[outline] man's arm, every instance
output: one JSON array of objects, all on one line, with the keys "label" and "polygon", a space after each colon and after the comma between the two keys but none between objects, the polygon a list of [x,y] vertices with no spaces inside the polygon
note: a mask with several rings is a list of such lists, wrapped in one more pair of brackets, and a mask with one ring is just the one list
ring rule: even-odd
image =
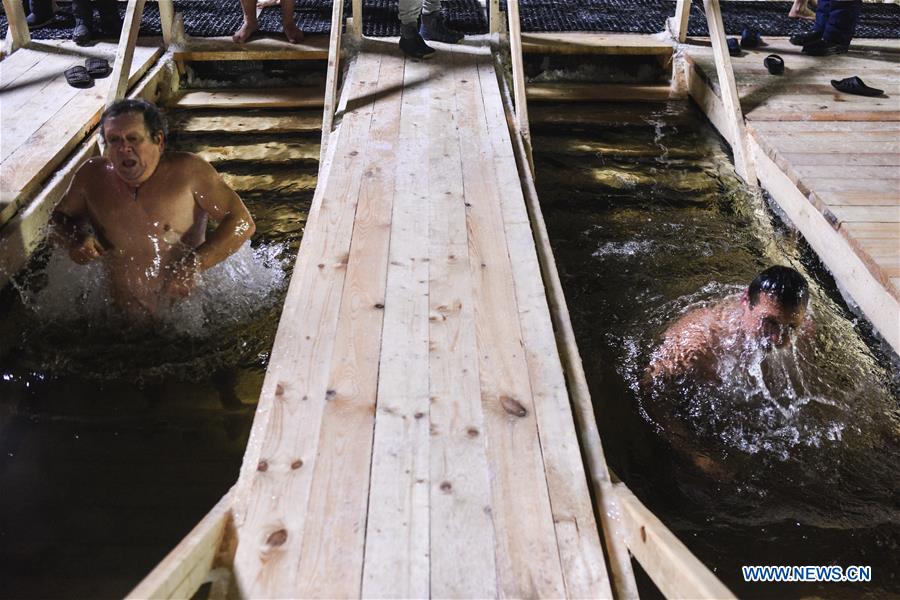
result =
[{"label": "man's arm", "polygon": [[84,264],[99,257],[105,253],[106,249],[96,236],[91,225],[87,209],[87,184],[90,178],[88,174],[93,165],[93,159],[78,169],[66,193],[53,211],[50,221],[56,239],[68,249],[70,257],[75,263]]},{"label": "man's arm", "polygon": [[238,250],[255,233],[255,224],[248,210],[237,194],[230,188],[210,164],[199,157],[191,156],[191,170],[197,177],[193,190],[195,201],[218,225],[207,237],[205,242],[195,250],[198,271],[204,271],[216,265]]},{"label": "man's arm", "polygon": [[238,250],[255,232],[255,224],[248,210],[239,197],[225,182],[208,162],[195,155],[186,155],[181,170],[191,178],[190,184],[195,202],[219,225],[206,237],[206,241],[199,246],[183,261],[175,266],[166,287],[169,293],[174,295],[185,296],[191,292],[197,274],[216,265]]}]

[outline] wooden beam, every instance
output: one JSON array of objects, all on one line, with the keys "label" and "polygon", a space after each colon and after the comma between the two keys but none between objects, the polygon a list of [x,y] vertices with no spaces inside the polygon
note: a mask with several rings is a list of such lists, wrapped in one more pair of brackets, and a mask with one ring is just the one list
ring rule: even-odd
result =
[{"label": "wooden beam", "polygon": [[487,10],[488,12],[489,32],[491,35],[500,33],[501,21],[501,16],[499,0],[487,0],[488,2]]},{"label": "wooden beam", "polygon": [[639,500],[624,484],[618,483],[613,486],[620,510],[618,516],[621,520],[629,549],[665,597],[670,598],[682,598],[727,600],[735,597],[707,567],[695,557],[685,545],[648,509]]},{"label": "wooden beam", "polygon": [[115,62],[110,79],[110,85],[107,95],[107,106],[124,97],[127,91],[130,70],[133,57],[135,44],[137,40],[145,0],[129,0],[118,45]]},{"label": "wooden beam", "polygon": [[513,109],[509,91],[498,60],[495,56],[495,70],[505,106],[521,183],[544,281],[547,288],[547,299],[556,333],[558,345],[574,410],[575,423],[578,427],[601,523],[610,567],[613,591],[618,599],[638,599],[638,592],[620,521],[616,517],[619,513],[601,443],[588,387],[557,268],[533,179],[530,174],[525,148],[512,119]]},{"label": "wooden beam", "polygon": [[655,56],[670,58],[673,52],[672,42],[660,40],[653,36],[641,34],[568,32],[564,33],[532,33],[522,33],[523,53],[528,54],[582,55],[632,55]]},{"label": "wooden beam", "polygon": [[129,599],[139,600],[162,598],[191,598],[202,584],[206,582],[222,546],[228,546],[227,534],[233,531],[231,524],[231,512],[232,490],[231,489],[175,548],[125,597]]},{"label": "wooden beam", "polygon": [[175,15],[174,11],[173,0],[158,0],[158,5],[160,16],[161,30],[164,44],[167,49],[172,43],[175,24],[174,19]]},{"label": "wooden beam", "polygon": [[671,97],[670,85],[623,84],[575,83],[571,82],[559,83],[533,83],[528,85],[526,99],[537,102],[596,102],[600,101],[623,102],[667,102]]},{"label": "wooden beam", "polygon": [[29,44],[31,40],[24,11],[23,6],[20,0],[2,0],[3,7],[8,19],[8,30],[6,36],[4,47],[4,54],[9,55],[17,49],[25,46]]},{"label": "wooden beam", "polygon": [[352,33],[355,39],[360,40],[363,35],[363,4],[362,0],[352,0]]},{"label": "wooden beam", "polygon": [[704,4],[722,99],[732,136],[732,149],[737,173],[749,186],[757,187],[757,180],[748,144],[748,138],[726,41],[726,36],[720,8],[719,0],[704,0]]},{"label": "wooden beam", "polygon": [[230,89],[212,90],[191,90],[184,92],[170,105],[180,108],[213,108],[226,109],[249,108],[306,108],[322,106],[322,87],[304,86],[302,87]]},{"label": "wooden beam", "polygon": [[673,38],[682,43],[686,40],[687,35],[690,11],[691,4],[691,0],[677,0],[676,5],[676,9],[674,17],[670,18],[667,23]]},{"label": "wooden beam", "polygon": [[524,73],[521,29],[518,0],[507,0],[507,5],[509,24],[509,40],[512,65],[514,101],[517,128],[521,135],[525,148],[531,173],[534,177],[534,166],[532,152],[532,145],[529,126],[527,105],[526,88]]},{"label": "wooden beam", "polygon": [[[343,0],[333,0],[331,27],[328,55],[328,63],[325,88],[322,124],[322,135],[320,147],[321,156],[324,156],[327,150],[328,141],[333,128],[337,95],[338,83],[340,72],[340,62],[341,34],[343,22]],[[355,3],[362,0],[354,0],[354,12],[355,10]]]}]

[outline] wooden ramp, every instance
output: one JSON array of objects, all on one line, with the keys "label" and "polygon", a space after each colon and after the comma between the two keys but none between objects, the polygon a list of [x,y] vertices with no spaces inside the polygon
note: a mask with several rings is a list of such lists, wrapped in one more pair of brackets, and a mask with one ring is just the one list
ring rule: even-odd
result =
[{"label": "wooden ramp", "polygon": [[[3,133],[0,142],[0,225],[8,221],[97,124],[105,104],[107,93],[112,77],[97,80],[91,89],[77,89],[67,84],[63,71],[69,67],[84,63],[87,57],[102,57],[114,64],[117,44],[102,42],[87,48],[77,46],[71,41],[60,42],[42,41],[17,50],[0,62],[0,129]],[[157,42],[146,41],[136,47],[129,77],[129,85],[137,81],[153,64],[162,51]]]},{"label": "wooden ramp", "polygon": [[[768,47],[731,60],[738,92],[748,127],[748,141],[761,185],[772,195],[831,271],[895,351],[900,352],[900,152],[900,40],[862,40],[846,55],[824,58],[807,57],[785,39],[774,38]],[[691,93],[725,137],[731,141],[710,47],[689,44],[686,48],[688,82]],[[869,98],[839,93],[829,81],[858,75],[870,86],[885,90],[887,97]],[[763,65],[763,56],[774,52],[785,58],[786,72],[782,77],[770,76]]]},{"label": "wooden ramp", "polygon": [[444,47],[431,62],[405,61],[391,43],[373,41],[352,66],[346,114],[331,144],[331,167],[318,188],[281,320],[241,476],[235,490],[236,553],[233,566],[238,588],[245,597],[497,597],[610,597],[610,588],[539,268],[493,64],[487,48]]}]

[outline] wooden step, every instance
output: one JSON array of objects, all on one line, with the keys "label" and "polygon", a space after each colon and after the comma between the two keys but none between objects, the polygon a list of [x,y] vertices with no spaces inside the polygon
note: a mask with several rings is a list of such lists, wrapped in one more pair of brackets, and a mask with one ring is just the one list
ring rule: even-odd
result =
[{"label": "wooden step", "polygon": [[233,89],[189,90],[182,93],[170,106],[188,109],[211,108],[233,109],[240,108],[308,108],[324,106],[324,87],[314,86],[275,88],[263,89]]},{"label": "wooden step", "polygon": [[318,162],[320,152],[318,140],[312,143],[302,143],[273,141],[257,143],[216,145],[197,143],[178,144],[178,149],[195,153],[214,165],[229,162],[251,162],[260,166],[267,165],[296,164],[301,161],[308,162]]},{"label": "wooden step", "polygon": [[270,133],[274,134],[293,133],[313,133],[321,131],[322,115],[321,110],[309,109],[308,110],[294,111],[288,114],[271,113],[200,114],[191,111],[178,115],[173,121],[172,129],[180,133],[196,135],[240,133]]},{"label": "wooden step", "polygon": [[528,84],[526,90],[527,100],[537,102],[591,102],[595,101],[614,102],[665,102],[669,100],[671,87],[667,84],[663,85],[631,84],[607,84],[564,82],[552,83],[536,83]]},{"label": "wooden step", "polygon": [[640,55],[671,57],[673,53],[673,46],[671,42],[657,39],[654,35],[602,33],[574,32],[570,33],[522,33],[523,53],[528,54],[565,54],[578,55],[585,54]]},{"label": "wooden step", "polygon": [[314,191],[318,177],[314,174],[292,172],[263,174],[258,175],[238,174],[223,172],[221,176],[229,186],[238,194],[264,194],[269,193],[282,195],[291,194],[308,193]]}]

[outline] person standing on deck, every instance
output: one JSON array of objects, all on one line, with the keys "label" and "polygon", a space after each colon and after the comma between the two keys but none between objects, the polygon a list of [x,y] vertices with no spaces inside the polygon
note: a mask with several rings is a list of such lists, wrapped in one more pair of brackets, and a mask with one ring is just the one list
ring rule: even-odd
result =
[{"label": "person standing on deck", "polygon": [[[235,43],[246,43],[258,29],[258,24],[256,12],[257,6],[257,0],[240,0],[243,17],[243,22],[240,28],[233,34],[232,38]],[[293,44],[299,43],[304,39],[304,35],[294,22],[294,14],[295,0],[281,0],[277,2],[270,2],[261,6],[271,6],[277,4],[281,6],[283,30],[288,41]]]},{"label": "person standing on deck", "polygon": [[819,0],[816,10],[815,19],[815,26],[812,31],[791,36],[790,40],[791,44],[803,47],[803,53],[815,56],[823,56],[846,53],[853,38],[861,10],[862,0]]},{"label": "person standing on deck", "polygon": [[[65,195],[53,212],[51,220],[59,240],[66,246],[73,261],[82,264],[102,258],[115,303],[131,316],[153,316],[174,299],[190,295],[200,273],[221,262],[240,248],[255,231],[255,225],[245,205],[208,162],[193,154],[182,152],[165,152],[166,122],[156,106],[143,100],[121,100],[108,107],[101,117],[101,134],[107,146],[106,155],[88,160],[77,171]],[[207,236],[207,222],[210,217],[219,225]]]},{"label": "person standing on deck", "polygon": [[[426,44],[425,40],[435,41],[453,44],[457,43],[463,39],[464,33],[448,28],[441,14],[441,5],[440,0],[399,0],[399,17],[401,24],[401,31],[399,46],[407,56],[418,59],[427,58],[434,54],[435,50]],[[419,23],[421,14],[421,26]]]}]

